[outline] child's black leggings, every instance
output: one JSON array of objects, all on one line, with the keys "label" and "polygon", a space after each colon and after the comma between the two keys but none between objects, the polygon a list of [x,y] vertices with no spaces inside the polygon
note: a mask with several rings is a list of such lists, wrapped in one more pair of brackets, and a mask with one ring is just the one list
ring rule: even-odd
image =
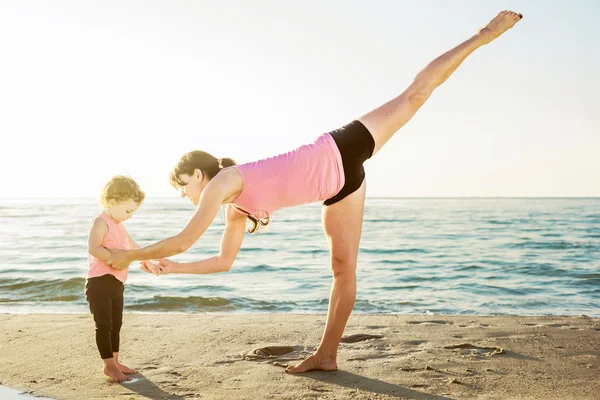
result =
[{"label": "child's black leggings", "polygon": [[89,304],[91,312],[94,318],[96,331],[96,342],[101,358],[104,359],[113,358],[113,352],[119,352],[120,336],[120,331],[122,324],[122,320],[124,301],[123,295],[124,291],[124,284],[111,274],[107,274],[100,277],[88,278],[85,287],[85,297]]}]

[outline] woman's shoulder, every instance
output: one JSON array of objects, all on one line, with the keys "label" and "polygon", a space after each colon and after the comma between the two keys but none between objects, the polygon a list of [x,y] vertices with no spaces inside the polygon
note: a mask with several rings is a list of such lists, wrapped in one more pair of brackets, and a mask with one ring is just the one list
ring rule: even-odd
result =
[{"label": "woman's shoulder", "polygon": [[217,174],[212,180],[216,186],[220,188],[219,190],[223,190],[224,203],[230,203],[234,200],[240,195],[243,190],[244,185],[242,176],[235,166],[233,166],[224,169]]}]

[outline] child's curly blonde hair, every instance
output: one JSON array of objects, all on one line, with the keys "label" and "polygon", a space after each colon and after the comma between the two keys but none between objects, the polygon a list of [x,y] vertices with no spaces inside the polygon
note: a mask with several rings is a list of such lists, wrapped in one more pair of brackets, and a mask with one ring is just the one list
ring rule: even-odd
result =
[{"label": "child's curly blonde hair", "polygon": [[129,176],[118,175],[111,178],[109,182],[104,187],[101,193],[100,202],[104,207],[108,206],[110,201],[113,200],[118,203],[132,199],[138,204],[142,203],[145,197],[145,193],[140,188],[138,184]]}]

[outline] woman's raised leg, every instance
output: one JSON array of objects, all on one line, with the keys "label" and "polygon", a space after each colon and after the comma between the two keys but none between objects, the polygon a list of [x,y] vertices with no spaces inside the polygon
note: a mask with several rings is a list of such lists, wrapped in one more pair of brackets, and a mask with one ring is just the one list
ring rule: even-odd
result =
[{"label": "woman's raised leg", "polygon": [[491,22],[472,37],[434,60],[423,70],[417,75],[414,81],[402,94],[358,119],[368,128],[373,136],[375,143],[374,154],[378,152],[389,139],[404,125],[409,121],[430,96],[433,91],[450,77],[450,76],[471,53],[480,47],[492,41],[511,28],[521,19],[523,15],[508,11],[502,11]]}]

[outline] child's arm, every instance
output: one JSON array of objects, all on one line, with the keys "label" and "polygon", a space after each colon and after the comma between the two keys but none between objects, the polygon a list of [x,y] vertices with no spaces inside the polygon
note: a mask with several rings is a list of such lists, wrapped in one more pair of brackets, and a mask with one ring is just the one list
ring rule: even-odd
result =
[{"label": "child's arm", "polygon": [[103,239],[105,235],[108,231],[108,227],[105,221],[100,218],[95,218],[91,226],[88,238],[88,253],[93,256],[102,261],[105,262],[109,259],[111,255],[110,251],[101,245]]}]

